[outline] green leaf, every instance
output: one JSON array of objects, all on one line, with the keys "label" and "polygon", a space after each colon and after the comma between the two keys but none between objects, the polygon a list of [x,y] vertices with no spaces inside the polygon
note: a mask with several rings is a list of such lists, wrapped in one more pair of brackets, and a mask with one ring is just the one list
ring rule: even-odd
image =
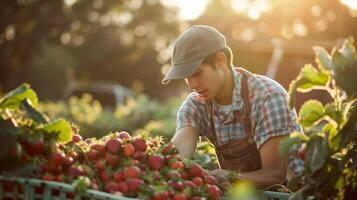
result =
[{"label": "green leaf", "polygon": [[345,58],[350,62],[352,63],[357,61],[357,57],[356,50],[354,46],[354,41],[353,37],[348,37],[350,38],[345,39],[343,44],[339,51],[343,56]]},{"label": "green leaf", "polygon": [[301,82],[299,86],[298,87],[298,91],[309,91],[315,87],[313,86],[324,86],[328,83],[329,77],[328,73],[320,71],[319,71],[310,64],[306,64],[300,72],[299,77],[306,81]]},{"label": "green leaf", "polygon": [[335,48],[332,52],[332,59],[335,67],[334,67],[333,71],[335,76],[338,74],[343,74],[343,73],[348,65],[352,63],[346,58],[336,49]]},{"label": "green leaf", "polygon": [[308,140],[308,137],[302,133],[300,132],[292,132],[287,138],[283,140],[279,146],[279,152],[281,157],[285,157],[288,153],[291,147],[295,144],[300,144],[300,143]]},{"label": "green leaf", "polygon": [[29,85],[25,83],[26,84],[23,84],[17,88],[13,90],[4,96],[0,101],[0,109],[4,109],[7,108],[12,109],[16,109],[20,107],[22,101],[26,99],[28,99],[30,100],[33,107],[37,108],[38,104],[38,99],[36,94],[32,89],[31,90]]},{"label": "green leaf", "polygon": [[334,103],[329,103],[325,105],[324,109],[325,111],[325,115],[326,115],[331,119],[337,124],[338,122],[338,124],[342,123],[343,115],[341,112],[339,112]]},{"label": "green leaf", "polygon": [[67,120],[60,118],[62,119],[57,119],[57,120],[50,123],[44,126],[42,129],[43,130],[49,133],[58,133],[59,135],[59,141],[66,143],[72,140],[72,133],[70,125]]},{"label": "green leaf", "polygon": [[328,136],[329,146],[330,146],[332,150],[336,151],[339,147],[341,139],[340,135],[338,133],[337,135],[337,130],[335,126],[330,123],[329,123],[324,126],[323,131],[324,133],[328,134]]},{"label": "green leaf", "polygon": [[299,112],[299,121],[304,127],[308,127],[312,125],[324,116],[324,108],[321,102],[320,102],[316,100],[309,100],[303,104]]},{"label": "green leaf", "polygon": [[307,162],[308,164],[312,174],[313,174],[323,167],[330,152],[328,142],[328,140],[320,135],[315,135],[315,137],[311,140],[309,141],[308,146],[308,156],[312,156],[308,160]]},{"label": "green leaf", "polygon": [[327,51],[323,48],[318,46],[314,46],[313,49],[315,52],[315,60],[317,64],[318,62],[318,67],[322,70],[329,70],[329,71],[333,69],[333,63],[331,57]]},{"label": "green leaf", "polygon": [[27,113],[30,117],[31,118],[35,121],[39,123],[43,123],[44,124],[49,122],[49,120],[47,116],[42,113],[38,111],[33,107],[32,106],[30,101],[28,100],[30,99],[26,99],[22,102],[22,106],[23,108]]}]

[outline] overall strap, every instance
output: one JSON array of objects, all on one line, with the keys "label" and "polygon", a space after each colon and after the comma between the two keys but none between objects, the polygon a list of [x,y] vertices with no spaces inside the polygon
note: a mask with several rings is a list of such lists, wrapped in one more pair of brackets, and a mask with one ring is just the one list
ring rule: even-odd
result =
[{"label": "overall strap", "polygon": [[[254,141],[253,136],[252,128],[250,118],[250,109],[251,105],[249,99],[248,78],[248,77],[247,73],[240,68],[238,68],[239,72],[242,74],[241,85],[241,94],[243,98],[244,106],[244,114],[243,121],[245,128],[245,130],[249,138],[249,143],[251,143]],[[211,116],[210,121],[210,126],[213,133],[212,137],[213,141],[211,141],[215,144],[217,137],[215,129],[213,117],[214,117],[213,107],[213,103],[212,100],[209,104],[209,108]]]}]

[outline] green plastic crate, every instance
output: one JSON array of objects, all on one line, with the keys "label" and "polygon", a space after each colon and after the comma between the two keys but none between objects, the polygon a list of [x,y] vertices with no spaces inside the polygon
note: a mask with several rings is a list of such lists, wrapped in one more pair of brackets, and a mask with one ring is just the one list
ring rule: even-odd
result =
[{"label": "green plastic crate", "polygon": [[5,200],[15,199],[20,200],[40,200],[44,199],[49,200],[64,200],[68,199],[83,200],[81,199],[90,200],[137,200],[137,199],[125,197],[114,195],[107,193],[89,189],[82,193],[75,193],[74,186],[64,183],[47,181],[36,179],[32,179],[10,176],[4,176],[0,175],[0,199]]}]

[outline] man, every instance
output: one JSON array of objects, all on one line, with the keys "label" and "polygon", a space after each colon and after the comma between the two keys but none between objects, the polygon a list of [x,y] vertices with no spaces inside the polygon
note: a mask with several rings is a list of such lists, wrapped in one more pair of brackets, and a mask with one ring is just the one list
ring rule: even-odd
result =
[{"label": "man", "polygon": [[193,90],[182,104],[177,115],[177,130],[171,142],[179,149],[181,157],[190,158],[195,150],[200,135],[206,137],[215,147],[221,169],[214,169],[211,173],[217,177],[225,177],[228,173],[227,169],[241,171],[241,178],[251,181],[261,188],[286,181],[287,172],[297,174],[303,170],[303,161],[291,155],[286,159],[279,158],[279,144],[285,136],[300,129],[296,122],[296,112],[288,107],[288,95],[282,86],[267,77],[253,74],[241,68],[234,68],[232,62],[233,58],[231,50],[226,44],[225,37],[214,28],[202,25],[195,25],[183,33],[175,42],[172,57],[172,67],[163,79],[163,85],[173,79],[185,79],[189,88]]}]

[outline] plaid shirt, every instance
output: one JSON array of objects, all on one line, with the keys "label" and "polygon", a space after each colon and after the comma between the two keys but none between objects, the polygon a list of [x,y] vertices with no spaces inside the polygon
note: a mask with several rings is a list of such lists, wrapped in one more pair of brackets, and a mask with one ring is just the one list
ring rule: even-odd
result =
[{"label": "plaid shirt", "polygon": [[[252,128],[254,132],[254,140],[258,149],[271,137],[287,135],[295,131],[301,131],[301,127],[296,122],[296,111],[288,107],[288,95],[284,88],[277,82],[267,77],[253,74],[248,75],[249,100],[251,104],[251,110],[250,117]],[[214,114],[213,118],[217,140],[215,145],[219,146],[230,142],[230,141],[245,137],[247,133],[245,132],[244,124],[239,117],[235,117],[237,111],[239,116],[243,116],[244,109],[243,108],[244,105],[241,93],[241,84],[242,74],[235,68],[233,75],[235,86],[232,99],[233,111],[226,115],[217,105],[213,104],[213,110]],[[210,127],[210,118],[209,103],[199,98],[197,92],[191,92],[179,109],[177,116],[177,126],[176,131],[185,126],[192,126],[197,130],[200,136],[211,136],[213,132]],[[304,163],[297,155],[297,148],[291,148],[288,167],[296,174],[300,174],[304,167]]]}]

